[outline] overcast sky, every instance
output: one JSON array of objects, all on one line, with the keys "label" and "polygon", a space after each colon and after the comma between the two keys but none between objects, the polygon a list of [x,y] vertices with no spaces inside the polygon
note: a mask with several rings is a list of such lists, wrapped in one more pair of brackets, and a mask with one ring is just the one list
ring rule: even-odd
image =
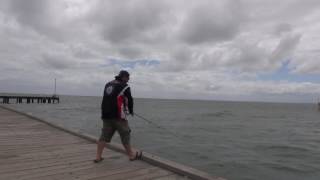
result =
[{"label": "overcast sky", "polygon": [[134,97],[159,98],[173,98],[230,100],[305,102],[315,102],[320,96],[320,0],[314,0],[200,0],[50,0],[0,0],[0,92],[33,93],[53,93],[54,78],[57,78],[57,90],[59,94],[88,95],[101,96],[105,83],[113,79],[120,69],[126,69],[132,74],[130,83]]}]

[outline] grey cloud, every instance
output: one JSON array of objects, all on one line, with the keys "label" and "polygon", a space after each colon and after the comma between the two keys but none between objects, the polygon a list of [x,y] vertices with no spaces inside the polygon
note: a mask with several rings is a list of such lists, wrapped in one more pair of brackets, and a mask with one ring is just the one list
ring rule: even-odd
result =
[{"label": "grey cloud", "polygon": [[52,23],[55,14],[51,14],[51,4],[49,4],[53,1],[45,0],[30,0],[26,1],[22,0],[11,0],[13,1],[9,1],[9,10],[12,14],[18,21],[19,22],[25,26],[23,27],[31,28],[35,29],[35,30],[44,34],[53,34],[56,36],[60,36],[60,34],[56,31],[58,30]]},{"label": "grey cloud", "polygon": [[91,49],[85,46],[87,45],[83,44],[71,44],[70,46],[70,50],[72,54],[73,54],[75,58],[86,59],[99,58],[101,56],[95,49]]},{"label": "grey cloud", "polygon": [[206,86],[206,90],[209,90],[207,91],[213,92],[218,91],[222,89],[222,86],[220,85],[214,84],[216,85],[208,85]]},{"label": "grey cloud", "polygon": [[257,46],[257,44],[254,44],[243,41],[236,41],[230,44],[222,45],[218,48],[212,48],[208,53],[204,53],[199,59],[200,60],[196,67],[197,69],[216,70],[224,70],[230,72],[234,71],[237,72],[247,72],[254,73],[261,70],[266,71],[270,70],[268,63],[268,52],[262,48]]},{"label": "grey cloud", "polygon": [[228,65],[234,67],[239,67],[236,69],[240,69],[240,71],[249,71],[254,72],[262,70],[267,71],[268,71],[269,68],[267,64],[267,52],[260,48],[255,45],[251,45],[245,46],[245,45],[237,48],[236,51],[235,56],[227,62]]},{"label": "grey cloud", "polygon": [[182,47],[177,47],[173,49],[172,56],[171,56],[175,61],[180,62],[180,64],[183,66],[187,66],[193,59],[194,61],[194,53],[197,53],[193,49],[187,46],[180,46]]},{"label": "grey cloud", "polygon": [[293,52],[299,43],[301,36],[300,34],[288,34],[281,39],[278,45],[273,52],[270,58],[271,62],[277,62],[287,60],[289,60],[284,58],[290,58]]},{"label": "grey cloud", "polygon": [[87,32],[89,28],[86,26],[87,22],[84,23],[84,18],[73,18],[68,16],[67,11],[69,1],[61,0],[57,0],[53,1],[49,0],[9,0],[6,4],[5,12],[12,17],[14,17],[24,30],[33,30],[43,36],[45,36],[54,40],[62,42],[74,39],[83,39]]},{"label": "grey cloud", "polygon": [[49,6],[48,1],[44,0],[30,0],[26,1],[22,0],[13,0],[11,1],[10,2],[10,8],[17,18],[21,22],[27,25],[32,25],[37,27],[42,26],[44,22],[45,23],[44,19],[49,18],[48,20],[51,20],[48,16],[48,12],[47,11]]},{"label": "grey cloud", "polygon": [[242,11],[241,4],[237,1],[224,1],[218,2],[222,4],[213,3],[207,1],[198,7],[194,8],[191,13],[189,13],[185,19],[183,24],[181,27],[181,36],[182,40],[192,45],[192,44],[211,43],[217,41],[229,40],[235,36],[239,31],[240,25],[244,17]]},{"label": "grey cloud", "polygon": [[170,56],[167,57],[166,61],[163,61],[161,62],[159,70],[165,72],[167,71],[172,72],[178,72],[190,69],[191,66],[197,55],[197,52],[190,47],[181,45],[180,47],[171,47],[173,48],[167,51],[170,51]]},{"label": "grey cloud", "polygon": [[34,93],[41,94],[48,93],[48,94],[53,92],[51,88],[52,86],[47,85],[49,84],[42,83],[37,82],[36,84],[34,79],[28,79],[19,77],[15,78],[9,77],[8,79],[2,80],[0,78],[0,83],[3,84],[7,85],[5,86],[0,86],[0,92],[19,93]]},{"label": "grey cloud", "polygon": [[105,40],[114,43],[123,43],[127,42],[131,40],[140,40],[147,37],[145,35],[150,31],[151,31],[162,25],[162,21],[166,20],[162,17],[165,13],[166,7],[165,3],[157,1],[143,1],[143,3],[136,1],[131,1],[123,3],[123,1],[112,1],[108,2],[105,2],[104,5],[99,7],[100,13],[94,15],[95,17],[98,16],[98,23],[102,22],[103,29],[102,33]]},{"label": "grey cloud", "polygon": [[141,51],[140,47],[135,46],[131,45],[132,46],[122,46],[118,48],[118,52],[122,55],[127,58],[134,59],[141,57],[143,54],[142,49]]},{"label": "grey cloud", "polygon": [[282,35],[284,33],[291,32],[292,30],[293,29],[291,24],[287,23],[279,23],[281,24],[277,24],[274,30],[274,33],[277,35]]},{"label": "grey cloud", "polygon": [[51,54],[50,54],[47,53],[42,55],[42,58],[40,62],[44,67],[56,69],[60,70],[67,69],[75,67],[79,66],[78,65],[76,62],[69,59],[65,55]]},{"label": "grey cloud", "polygon": [[291,68],[293,73],[304,74],[313,74],[315,75],[320,74],[320,61],[318,61],[320,54],[319,52],[312,52],[314,53],[310,53],[307,55],[298,55],[294,56],[294,58],[289,64]]},{"label": "grey cloud", "polygon": [[231,54],[231,58],[227,61],[226,65],[234,67],[242,72],[269,72],[274,71],[280,67],[284,61],[290,60],[293,55],[293,53],[298,45],[300,40],[301,36],[302,35],[290,33],[284,35],[279,41],[278,45],[272,49],[275,49],[271,52],[261,47],[259,47],[258,43],[254,44],[247,43],[243,42],[238,42],[227,49],[232,49],[227,53]]},{"label": "grey cloud", "polygon": [[319,0],[303,0],[305,1],[297,0],[282,0],[281,3],[277,1],[271,1],[273,0],[263,2],[259,1],[246,0],[242,1],[246,4],[247,10],[250,10],[249,15],[251,20],[255,25],[264,23],[268,22],[277,23],[288,22],[292,22],[297,23],[295,22],[303,21],[305,16],[311,14],[319,8],[320,4]]},{"label": "grey cloud", "polygon": [[303,18],[306,14],[310,14],[314,12],[315,11],[317,11],[320,6],[320,2],[317,0],[303,0],[305,1],[297,0],[288,0],[286,1],[287,5],[285,6],[284,4],[283,9],[280,9],[279,14],[281,14],[279,17],[279,19],[289,19],[293,20]]}]

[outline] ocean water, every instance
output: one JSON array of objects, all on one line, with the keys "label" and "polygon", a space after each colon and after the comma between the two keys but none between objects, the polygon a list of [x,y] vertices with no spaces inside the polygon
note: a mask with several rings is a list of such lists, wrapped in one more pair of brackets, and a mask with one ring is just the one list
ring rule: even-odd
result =
[{"label": "ocean water", "polygon": [[[132,144],[136,147],[159,156],[199,169],[215,176],[221,176],[233,180],[320,180],[320,113],[314,104],[265,103],[255,102],[229,102],[182,100],[136,99],[134,109],[136,113],[153,122],[149,123],[136,116],[128,118],[132,131]],[[61,104],[14,104],[6,105],[22,111],[27,112],[33,115],[75,130],[79,130],[98,137],[101,130],[100,109],[101,97],[61,96]],[[120,142],[117,134],[112,141]]]}]

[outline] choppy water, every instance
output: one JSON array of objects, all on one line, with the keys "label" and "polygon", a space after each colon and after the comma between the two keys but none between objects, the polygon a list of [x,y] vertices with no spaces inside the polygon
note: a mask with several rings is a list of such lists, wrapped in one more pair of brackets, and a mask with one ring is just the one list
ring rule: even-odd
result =
[{"label": "choppy water", "polygon": [[[130,124],[133,131],[132,136],[132,141],[135,146],[146,151],[174,161],[188,165],[207,172],[213,175],[225,177],[229,179],[242,180],[320,180],[320,113],[313,104],[262,103],[244,102],[225,102],[181,100],[135,99],[135,112],[156,123],[163,128],[158,128],[136,117],[130,119]],[[100,107],[101,97],[89,97],[61,96],[61,104],[10,104],[9,106],[62,125],[66,127],[79,130],[96,136],[100,134],[101,123],[100,116]],[[114,141],[119,141],[119,137],[115,137]]]}]

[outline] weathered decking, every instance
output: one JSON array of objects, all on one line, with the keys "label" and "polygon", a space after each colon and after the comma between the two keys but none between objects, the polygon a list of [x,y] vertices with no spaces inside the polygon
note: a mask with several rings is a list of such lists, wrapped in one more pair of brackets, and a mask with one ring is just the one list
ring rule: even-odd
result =
[{"label": "weathered decking", "polygon": [[[137,179],[186,179],[186,178],[171,171],[155,166],[143,161],[136,161],[130,162],[127,157],[123,153],[107,149],[104,153],[105,160],[101,163],[95,164],[91,161],[95,158],[96,146],[93,142],[57,128],[50,126],[45,123],[37,121],[32,118],[7,110],[0,107],[0,180],[41,179],[41,180],[52,179],[60,180],[65,179],[93,179],[97,180],[102,179],[110,180],[115,179],[128,179],[132,180]],[[152,161],[152,157],[145,157],[146,161]]]}]

